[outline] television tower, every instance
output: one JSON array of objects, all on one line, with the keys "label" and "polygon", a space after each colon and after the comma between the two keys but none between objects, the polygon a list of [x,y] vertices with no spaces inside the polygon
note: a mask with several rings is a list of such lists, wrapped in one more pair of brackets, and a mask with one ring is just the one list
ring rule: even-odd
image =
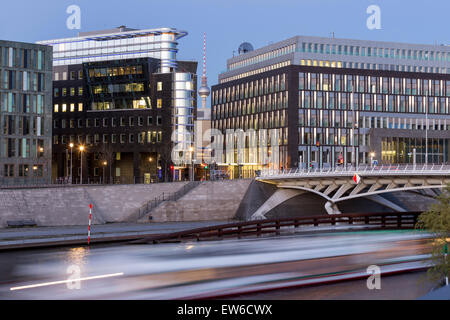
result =
[{"label": "television tower", "polygon": [[203,72],[201,86],[198,91],[198,93],[202,100],[202,109],[206,108],[207,102],[207,98],[210,94],[210,90],[207,84],[206,69],[206,35],[204,32],[204,36],[203,57]]}]

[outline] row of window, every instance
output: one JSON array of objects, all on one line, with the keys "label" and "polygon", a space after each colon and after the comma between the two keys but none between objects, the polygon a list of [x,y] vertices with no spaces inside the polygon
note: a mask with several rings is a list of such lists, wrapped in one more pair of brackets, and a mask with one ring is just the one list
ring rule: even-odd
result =
[{"label": "row of window", "polygon": [[[319,127],[342,128],[377,128],[396,129],[419,130],[425,130],[427,123],[425,118],[403,118],[399,117],[373,116],[360,116],[359,112],[327,110],[316,110],[310,109],[304,110],[300,109],[298,113],[298,125],[302,127]],[[428,119],[428,130],[450,130],[450,121],[443,119]]]},{"label": "row of window", "polygon": [[347,45],[329,44],[309,43],[303,42],[297,51],[307,53],[334,54],[367,57],[373,57],[397,59],[402,59],[424,61],[435,61],[450,62],[450,53],[430,50],[414,50],[408,49],[390,48],[368,47]]},{"label": "row of window", "polygon": [[67,87],[59,88],[55,88],[53,89],[54,93],[54,97],[60,97],[60,93],[62,97],[66,97],[69,91],[70,96],[72,97],[77,95],[79,96],[83,96],[83,87],[81,86],[78,87],[74,87],[66,88]]},{"label": "row of window", "polygon": [[142,144],[147,143],[158,143],[162,142],[162,138],[163,136],[162,131],[144,131],[137,134],[133,133],[125,134],[127,133],[117,134],[104,134],[82,135],[68,135],[70,136],[64,135],[59,136],[54,134],[53,138],[53,144],[56,145],[60,144],[77,143],[81,145],[88,144],[86,145],[103,143],[104,144],[112,143],[113,144],[118,143],[122,144],[127,143],[135,143],[137,138],[137,142]]},{"label": "row of window", "polygon": [[294,52],[295,50],[295,44],[291,44],[291,45],[281,47],[265,53],[257,55],[251,58],[246,59],[238,62],[233,63],[228,66],[228,71],[229,71],[249,65],[257,63],[277,57],[283,55]]},{"label": "row of window", "polygon": [[[316,128],[308,128],[300,127],[299,130],[299,145],[314,145],[318,147],[324,145],[339,145],[343,146],[364,145],[370,145],[369,135],[364,134],[358,135],[353,129],[335,128],[337,129],[322,128],[324,129]],[[354,144],[357,140],[360,144]]]},{"label": "row of window", "polygon": [[[417,50],[393,48],[388,48],[368,47],[347,45],[311,43],[303,42],[301,45],[293,44],[272,50],[238,62],[232,63],[228,66],[228,71],[269,60],[289,53],[295,52],[328,54],[347,55],[352,56],[385,58],[424,61],[450,62],[450,53],[430,50]],[[340,67],[339,62],[333,66],[335,67]]]},{"label": "row of window", "polygon": [[324,60],[306,59],[300,60],[300,65],[303,66],[327,67],[336,68],[351,68],[355,69],[378,70],[394,71],[403,72],[414,72],[437,73],[450,73],[450,68],[440,67],[422,66],[418,66],[391,64],[368,63],[358,62],[348,62]]},{"label": "row of window", "polygon": [[[109,127],[110,124],[112,128],[113,127],[117,127],[118,125],[122,127],[127,126],[134,126],[135,124],[139,126],[144,126],[145,122],[144,121],[145,117],[139,116],[137,118],[133,117],[128,117],[128,122],[126,117],[114,118],[89,118],[85,120],[83,119],[63,119],[59,120],[57,119],[53,120],[53,124],[54,128],[59,128],[61,124],[61,128],[77,128],[84,128],[84,122],[87,128],[92,127],[100,127],[101,125],[104,127]],[[152,116],[147,116],[146,126],[150,126],[154,125],[153,118]],[[161,127],[162,123],[162,116],[156,116],[156,125]]]},{"label": "row of window", "polygon": [[124,84],[117,84],[101,85],[97,85],[93,86],[93,94],[111,94],[115,93],[132,92],[143,92],[144,90],[144,83],[128,83]]},{"label": "row of window", "polygon": [[449,104],[450,102],[450,97],[434,97],[414,96],[396,95],[349,93],[341,93],[317,91],[301,91],[299,94],[299,108],[306,109],[310,108],[319,109],[363,110],[368,111],[389,112],[418,113],[450,114]]},{"label": "row of window", "polygon": [[4,164],[3,171],[3,176],[6,177],[43,177],[43,165],[41,164],[32,164],[34,165],[26,164],[19,164],[17,167],[17,173],[16,170],[16,166],[13,164]]},{"label": "row of window", "polygon": [[365,92],[391,94],[423,95],[444,96],[450,97],[450,80],[422,79],[391,77],[335,74],[317,73],[307,73],[299,72],[299,89],[346,92]]},{"label": "row of window", "polygon": [[229,77],[218,80],[220,84],[231,81],[236,80],[250,76],[262,73],[281,68],[287,66],[291,65],[291,61],[290,60],[278,63],[272,65],[242,73]]},{"label": "row of window", "polygon": [[42,136],[44,132],[44,126],[45,122],[43,117],[18,116],[12,115],[1,115],[1,133],[5,135],[24,135],[24,136],[32,134],[38,136]]},{"label": "row of window", "polygon": [[265,96],[260,96],[256,98],[242,100],[213,106],[212,111],[212,118],[213,120],[235,116],[238,116],[263,112],[275,110],[286,109],[288,108],[288,96],[287,91],[277,93]]},{"label": "row of window", "polygon": [[24,158],[39,158],[44,156],[44,139],[14,138],[2,138],[0,141],[0,157],[7,158],[13,158],[17,157]]},{"label": "row of window", "polygon": [[256,130],[263,129],[285,127],[287,126],[287,110],[279,110],[277,111],[267,112],[250,115],[243,116],[224,119],[214,120],[212,121],[213,127],[223,131],[227,129],[235,129],[239,128],[245,130],[252,129]]},{"label": "row of window", "polygon": [[33,69],[38,70],[43,70],[44,66],[45,56],[45,52],[41,50],[6,47],[0,47],[0,66],[15,68]]},{"label": "row of window", "polygon": [[[67,71],[64,71],[60,72],[53,72],[53,79],[54,81],[65,80],[63,81],[68,80],[68,73]],[[70,80],[82,80],[83,78],[83,70],[79,70],[77,71],[70,71],[69,74]]]},{"label": "row of window", "polygon": [[46,90],[45,83],[45,74],[43,73],[26,71],[6,70],[8,69],[1,70],[0,68],[1,89],[14,90],[27,91],[42,92]]},{"label": "row of window", "polygon": [[4,93],[0,92],[0,108],[1,112],[16,113],[31,113],[42,114],[45,112],[44,103],[44,95],[19,94],[19,93],[6,92]]},{"label": "row of window", "polygon": [[284,74],[269,77],[236,85],[221,89],[215,90],[212,93],[212,97],[213,105],[234,101],[242,99],[286,90],[286,75]]},{"label": "row of window", "polygon": [[115,67],[101,68],[89,69],[88,73],[90,78],[107,77],[111,77],[128,75],[143,74],[143,67],[142,65],[138,65],[136,66],[125,66]]}]

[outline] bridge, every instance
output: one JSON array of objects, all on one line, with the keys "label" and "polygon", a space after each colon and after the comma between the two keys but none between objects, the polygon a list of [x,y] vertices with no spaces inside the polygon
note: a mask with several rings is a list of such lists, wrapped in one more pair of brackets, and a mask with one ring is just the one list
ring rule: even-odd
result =
[{"label": "bridge", "polygon": [[405,212],[403,208],[380,196],[380,194],[403,191],[422,190],[428,190],[435,196],[435,189],[441,189],[450,183],[450,165],[438,164],[421,165],[400,164],[396,165],[383,165],[379,166],[361,165],[357,167],[352,166],[323,169],[309,169],[263,170],[257,180],[274,185],[279,189],[251,216],[251,220],[266,219],[265,214],[277,206],[294,197],[307,192],[318,195],[326,200],[325,209],[328,214],[340,214],[338,203],[347,200],[363,197],[371,200],[398,212]]}]

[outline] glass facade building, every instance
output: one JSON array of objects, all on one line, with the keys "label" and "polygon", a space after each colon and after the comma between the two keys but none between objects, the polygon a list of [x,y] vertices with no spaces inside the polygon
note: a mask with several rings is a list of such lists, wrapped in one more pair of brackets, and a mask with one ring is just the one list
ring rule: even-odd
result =
[{"label": "glass facade building", "polygon": [[[246,53],[228,60],[228,70],[219,75],[219,84],[212,87],[212,127],[218,129],[225,135],[227,130],[256,131],[258,144],[265,139],[271,140],[270,135],[276,134],[279,148],[279,158],[263,166],[263,160],[271,154],[270,143],[266,149],[257,152],[256,158],[237,161],[237,155],[229,159],[224,154],[223,165],[239,165],[250,174],[264,167],[334,167],[340,165],[368,163],[374,160],[380,163],[414,163],[413,154],[417,163],[445,163],[449,161],[450,117],[449,111],[450,88],[450,48],[443,46],[426,46],[337,39],[295,37],[284,41]],[[231,144],[237,144],[235,135]]]},{"label": "glass facade building", "polygon": [[52,143],[51,145],[52,127],[51,95],[52,89],[52,63],[51,59],[52,48],[48,46],[8,41],[0,41],[0,175],[0,185],[17,185],[50,182]]},{"label": "glass facade building", "polygon": [[[82,33],[76,38],[41,41],[54,47],[53,124],[54,134],[53,179],[68,178],[75,183],[83,179],[83,183],[104,181],[118,183],[127,183],[178,180],[184,179],[188,171],[185,165],[176,166],[172,161],[172,148],[180,145],[180,152],[187,152],[192,144],[193,126],[196,113],[196,76],[197,62],[176,60],[177,40],[188,33],[168,28],[141,30],[120,27],[116,29]],[[86,147],[82,155],[78,148],[82,145]],[[73,157],[70,171],[70,153]]]}]

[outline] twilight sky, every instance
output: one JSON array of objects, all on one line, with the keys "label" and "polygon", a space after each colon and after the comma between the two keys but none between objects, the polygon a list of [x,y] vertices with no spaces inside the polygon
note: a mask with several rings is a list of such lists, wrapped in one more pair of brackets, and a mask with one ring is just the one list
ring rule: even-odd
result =
[{"label": "twilight sky", "polygon": [[[201,68],[203,32],[207,35],[207,68],[208,82],[210,86],[217,83],[218,74],[226,68],[226,59],[231,57],[242,41],[248,41],[256,48],[297,35],[321,36],[328,37],[334,32],[336,38],[348,38],[385,41],[394,41],[427,44],[450,44],[449,23],[450,1],[446,0],[273,0],[172,0],[168,1],[140,0],[33,0],[2,0],[0,15],[0,39],[33,42],[41,40],[76,36],[78,31],[88,31],[113,28],[122,25],[133,28],[175,27],[190,33],[184,38],[180,39],[178,59],[193,59],[199,61],[198,75],[202,72]],[[67,6],[74,4],[81,8],[81,30],[68,30],[65,22],[69,16],[66,12]],[[365,11],[369,5],[378,5],[381,10],[381,30],[369,30],[366,25],[366,21],[369,16]]]}]

